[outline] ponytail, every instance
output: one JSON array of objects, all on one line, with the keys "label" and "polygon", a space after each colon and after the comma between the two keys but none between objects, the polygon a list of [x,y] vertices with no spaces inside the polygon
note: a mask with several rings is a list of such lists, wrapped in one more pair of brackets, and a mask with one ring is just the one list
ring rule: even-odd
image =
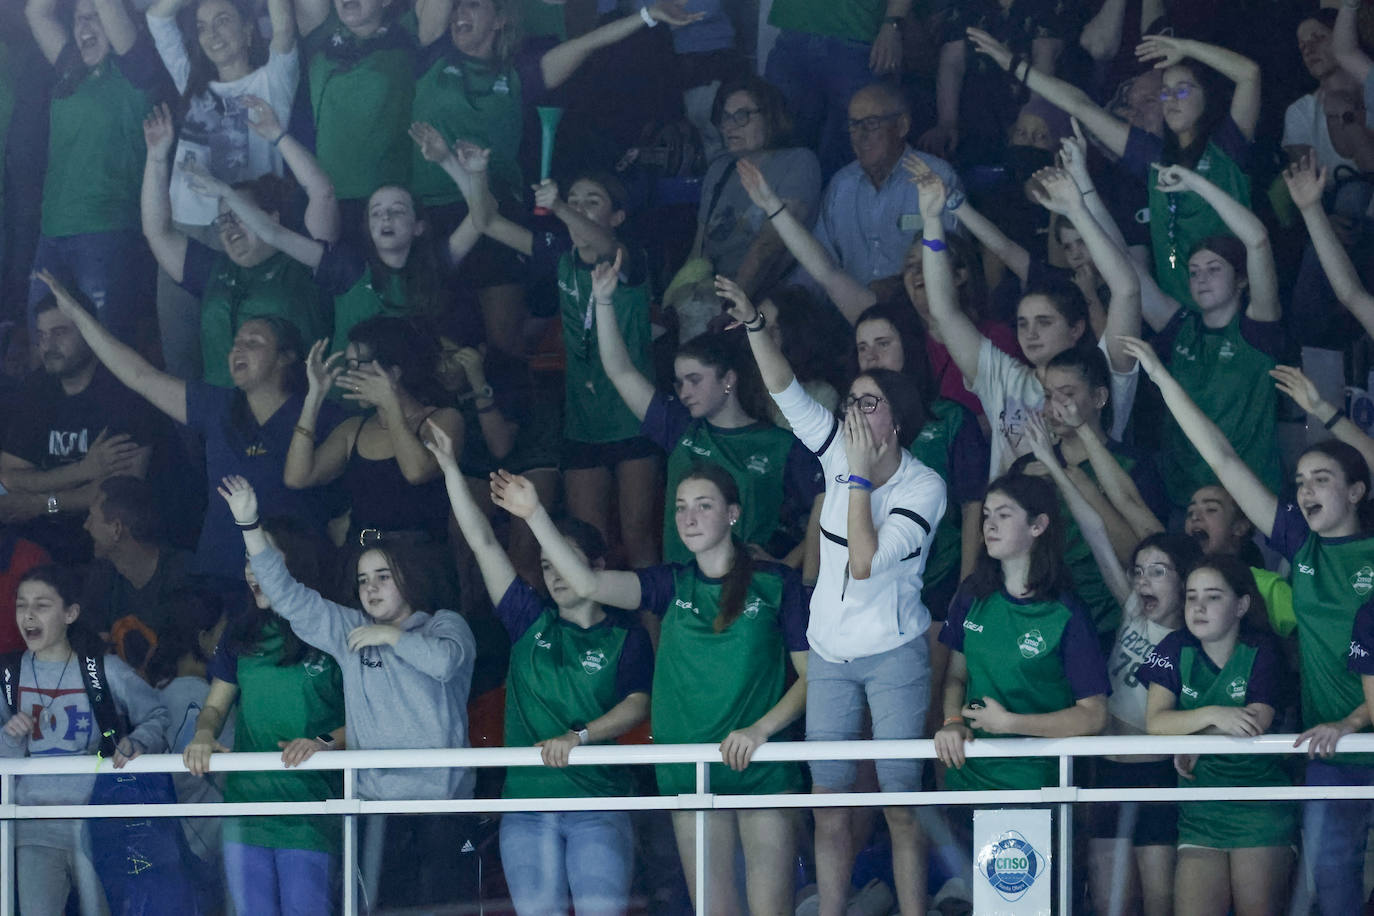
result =
[{"label": "ponytail", "polygon": [[727,629],[743,612],[749,587],[753,574],[753,557],[747,546],[737,540],[731,539],[735,552],[733,563],[722,584],[720,606],[713,625],[714,632],[720,633]]}]

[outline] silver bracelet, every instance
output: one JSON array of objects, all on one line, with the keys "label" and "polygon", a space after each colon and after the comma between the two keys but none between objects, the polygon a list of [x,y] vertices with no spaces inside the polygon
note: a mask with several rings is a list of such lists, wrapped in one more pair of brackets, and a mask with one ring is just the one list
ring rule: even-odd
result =
[{"label": "silver bracelet", "polygon": [[640,16],[648,28],[653,28],[657,26],[658,22],[653,17],[649,11],[648,7],[641,6],[639,12]]}]

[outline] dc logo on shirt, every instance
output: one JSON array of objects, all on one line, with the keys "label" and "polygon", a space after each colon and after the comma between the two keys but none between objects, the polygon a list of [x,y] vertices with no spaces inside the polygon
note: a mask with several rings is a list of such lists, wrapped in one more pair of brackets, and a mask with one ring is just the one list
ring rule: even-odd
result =
[{"label": "dc logo on shirt", "polygon": [[1014,901],[1026,894],[1043,873],[1046,865],[1045,857],[1018,831],[1009,830],[981,849],[978,856],[978,867],[992,887],[1006,900]]},{"label": "dc logo on shirt", "polygon": [[1350,577],[1349,581],[1357,595],[1364,596],[1374,589],[1374,567],[1365,565]]},{"label": "dc logo on shirt", "polygon": [[604,667],[607,660],[605,654],[601,650],[594,649],[586,651],[581,660],[581,665],[585,673],[589,675],[593,675],[601,671]]},{"label": "dc logo on shirt", "polygon": [[84,455],[88,450],[88,429],[77,431],[50,430],[48,453],[50,457],[66,458],[75,455]]},{"label": "dc logo on shirt", "polygon": [[1046,641],[1038,629],[1034,629],[1021,636],[1018,645],[1019,650],[1023,657],[1030,659],[1034,658],[1043,652],[1046,647]]},{"label": "dc logo on shirt", "polygon": [[1238,676],[1227,685],[1227,690],[1231,699],[1237,701],[1244,701],[1247,690],[1247,680],[1243,677]]}]

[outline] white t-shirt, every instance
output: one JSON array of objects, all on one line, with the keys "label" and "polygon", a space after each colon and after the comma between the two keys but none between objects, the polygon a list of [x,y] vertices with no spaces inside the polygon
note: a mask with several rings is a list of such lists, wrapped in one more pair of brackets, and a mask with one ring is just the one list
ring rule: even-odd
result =
[{"label": "white t-shirt", "polygon": [[[1042,410],[1044,403],[1044,391],[1031,366],[1003,352],[985,337],[980,345],[977,375],[969,389],[977,395],[992,426],[989,480],[995,479],[1008,470],[1017,457],[1002,430],[1007,431],[1013,441],[1019,443],[1027,413]],[[1129,420],[1139,378],[1138,363],[1128,372],[1111,371],[1110,391],[1113,417],[1109,435],[1119,441]],[[1099,341],[1097,348],[1107,355],[1105,341]]]},{"label": "white t-shirt", "polygon": [[1331,169],[1344,165],[1355,168],[1355,163],[1337,152],[1331,140],[1323,105],[1317,91],[1304,96],[1292,103],[1286,110],[1281,146],[1311,146],[1314,152],[1319,166]]},{"label": "white t-shirt", "polygon": [[1158,643],[1174,630],[1143,616],[1140,597],[1132,590],[1123,610],[1123,617],[1107,662],[1112,691],[1108,701],[1109,719],[1107,730],[1108,734],[1127,735],[1145,734],[1148,686],[1140,683],[1136,677],[1137,668],[1144,663]]},{"label": "white t-shirt", "polygon": [[[194,193],[188,185],[184,165],[193,160],[216,177],[231,184],[270,173],[281,175],[284,167],[278,150],[251,130],[248,109],[237,101],[243,95],[256,95],[270,104],[282,126],[288,123],[299,78],[299,44],[283,55],[271,50],[267,63],[239,79],[231,82],[209,81],[209,91],[191,99],[179,136],[173,160],[170,189],[173,219],[180,224],[199,226],[209,225],[218,214],[218,202]],[[176,20],[147,15],[146,20],[158,52],[178,91],[184,92],[190,76],[190,64]]]}]

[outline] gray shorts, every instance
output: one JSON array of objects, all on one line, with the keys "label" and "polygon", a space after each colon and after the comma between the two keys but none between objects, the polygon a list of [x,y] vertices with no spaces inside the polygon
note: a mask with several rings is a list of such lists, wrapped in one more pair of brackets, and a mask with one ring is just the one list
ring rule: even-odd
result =
[{"label": "gray shorts", "polygon": [[[864,711],[866,706],[872,719],[872,738],[880,740],[921,739],[931,690],[929,648],[924,634],[903,645],[879,654],[839,663],[824,660],[813,651],[809,653],[807,679],[806,739],[812,741],[856,740],[863,737]],[[920,790],[923,760],[893,760],[874,762],[881,791],[902,792]],[[853,787],[857,773],[857,761],[812,761],[810,765],[814,786],[843,792]]]}]

